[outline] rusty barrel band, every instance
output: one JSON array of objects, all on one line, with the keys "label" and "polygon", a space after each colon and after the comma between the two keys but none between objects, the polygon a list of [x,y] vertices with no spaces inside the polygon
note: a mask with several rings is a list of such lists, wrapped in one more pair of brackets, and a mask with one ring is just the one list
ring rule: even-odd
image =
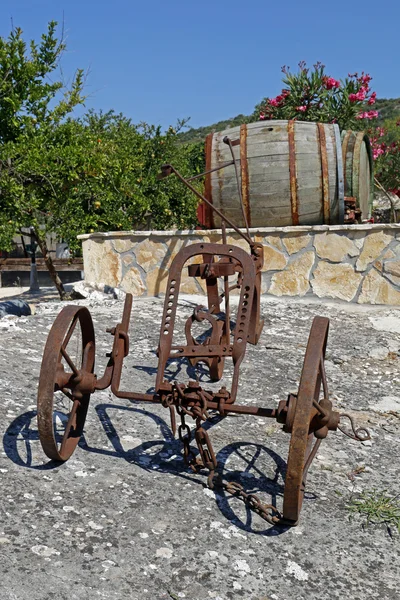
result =
[{"label": "rusty barrel band", "polygon": [[294,128],[295,122],[289,119],[287,128],[288,128],[289,156],[290,189],[291,212],[293,225],[299,225],[299,218],[298,195],[298,187],[296,169],[296,152],[295,143]]},{"label": "rusty barrel band", "polygon": [[[211,133],[206,136],[205,147],[206,171],[212,169],[212,146],[213,134]],[[204,214],[205,226],[209,228],[214,228],[215,226],[213,216],[213,212],[211,208],[204,203]],[[212,174],[208,173],[205,178],[204,189],[204,195],[212,204],[212,185],[211,180]]]},{"label": "rusty barrel band", "polygon": [[345,194],[349,195],[348,192],[347,172],[346,165],[346,158],[348,146],[349,141],[352,134],[351,130],[345,132],[345,134],[343,138],[342,145],[342,155],[344,170],[344,186]]},{"label": "rusty barrel band", "polygon": [[356,136],[355,141],[353,155],[352,173],[353,191],[352,195],[356,197],[356,207],[360,209],[360,167],[361,147],[365,136],[364,132],[358,132]]},{"label": "rusty barrel band", "polygon": [[243,123],[240,127],[240,156],[241,178],[241,186],[242,200],[248,224],[249,227],[251,227],[251,211],[249,197],[249,175],[248,171],[247,148],[247,125]]},{"label": "rusty barrel band", "polygon": [[328,161],[326,140],[324,124],[322,123],[317,123],[317,127],[319,139],[319,144],[321,163],[322,188],[323,210],[323,220],[324,224],[330,224],[330,207],[329,184],[329,180]]}]

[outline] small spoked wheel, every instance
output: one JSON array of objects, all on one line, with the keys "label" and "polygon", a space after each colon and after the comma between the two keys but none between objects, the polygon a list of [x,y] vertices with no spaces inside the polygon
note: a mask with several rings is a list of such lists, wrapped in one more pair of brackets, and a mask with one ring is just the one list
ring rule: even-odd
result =
[{"label": "small spoked wheel", "polygon": [[312,415],[314,408],[321,398],[328,398],[328,393],[324,363],[329,327],[329,319],[322,317],[315,317],[311,329],[306,350],[297,398],[293,398],[291,414],[288,413],[287,423],[284,429],[291,433],[284,492],[283,515],[285,520],[295,525],[299,518],[303,500],[308,470],[322,440],[318,439],[313,443],[315,437],[311,427]]},{"label": "small spoked wheel", "polygon": [[95,357],[95,338],[92,320],[88,308],[70,305],[64,308],[57,317],[48,336],[43,356],[40,374],[37,404],[38,404],[38,428],[40,441],[46,455],[51,459],[65,462],[73,453],[83,432],[90,397],[95,385],[94,367]]}]

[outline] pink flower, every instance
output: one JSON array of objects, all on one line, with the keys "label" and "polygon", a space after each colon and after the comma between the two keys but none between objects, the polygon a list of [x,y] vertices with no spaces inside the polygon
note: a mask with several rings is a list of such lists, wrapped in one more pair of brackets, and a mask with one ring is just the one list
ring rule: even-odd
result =
[{"label": "pink flower", "polygon": [[356,95],[357,99],[357,100],[361,101],[365,100],[368,90],[364,88],[366,87],[361,87],[359,91],[358,91]]},{"label": "pink flower", "polygon": [[368,86],[369,82],[373,79],[372,78],[369,74],[366,74],[362,73],[360,80],[364,85]]},{"label": "pink flower", "polygon": [[283,88],[281,94],[283,98],[285,98],[290,95],[290,90],[284,89]]},{"label": "pink flower", "polygon": [[356,94],[353,93],[349,94],[349,101],[352,102],[360,101],[364,101],[368,92],[368,88],[364,86],[362,86]]},{"label": "pink flower", "polygon": [[329,90],[333,88],[339,88],[340,86],[340,82],[331,77],[326,77],[327,78],[324,78],[325,87]]},{"label": "pink flower", "polygon": [[376,159],[381,155],[385,153],[384,149],[380,146],[379,147],[373,148],[373,158]]},{"label": "pink flower", "polygon": [[260,113],[259,118],[260,120],[264,120],[265,119],[265,115],[264,113]]},{"label": "pink flower", "polygon": [[375,104],[376,98],[376,92],[373,92],[370,97],[368,101],[368,104],[371,105]]},{"label": "pink flower", "polygon": [[364,112],[360,113],[355,117],[358,119],[370,119],[377,118],[378,116],[378,111],[367,111],[369,112]]},{"label": "pink flower", "polygon": [[269,99],[268,101],[270,105],[275,107],[278,106],[278,100],[275,98],[271,98],[273,99]]},{"label": "pink flower", "polygon": [[307,106],[303,105],[304,106],[300,106],[296,107],[296,111],[297,110],[301,112],[305,112],[307,110]]}]

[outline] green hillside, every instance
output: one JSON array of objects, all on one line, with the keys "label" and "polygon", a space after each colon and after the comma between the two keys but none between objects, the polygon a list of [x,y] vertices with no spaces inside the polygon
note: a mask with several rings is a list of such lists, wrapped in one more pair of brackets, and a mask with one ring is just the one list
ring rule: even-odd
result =
[{"label": "green hillside", "polygon": [[[246,116],[242,114],[238,115],[238,116],[215,123],[211,125],[197,128],[190,128],[186,131],[178,134],[179,141],[183,143],[190,143],[204,141],[208,134],[215,131],[221,131],[241,124],[250,122],[254,119],[253,115]],[[400,98],[394,99],[377,99],[373,108],[379,111],[379,121],[383,121],[395,117],[400,117]]]}]

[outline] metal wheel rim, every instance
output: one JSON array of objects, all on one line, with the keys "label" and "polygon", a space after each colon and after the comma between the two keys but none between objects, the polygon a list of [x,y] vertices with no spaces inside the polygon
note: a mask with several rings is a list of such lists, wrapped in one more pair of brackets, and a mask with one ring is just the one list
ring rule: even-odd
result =
[{"label": "metal wheel rim", "polygon": [[52,460],[65,461],[72,455],[82,434],[87,412],[90,394],[85,394],[80,401],[75,399],[71,407],[75,410],[68,433],[72,430],[74,435],[63,436],[61,444],[57,442],[54,429],[54,393],[58,365],[61,361],[61,347],[74,322],[76,323],[75,327],[80,327],[82,339],[82,364],[76,366],[92,374],[94,370],[95,342],[93,325],[89,310],[85,307],[71,306],[63,307],[53,324],[48,336],[44,350],[40,374],[37,402],[37,411],[39,438],[45,454]]},{"label": "metal wheel rim", "polygon": [[329,325],[329,319],[322,317],[315,317],[311,329],[306,350],[300,382],[290,442],[284,492],[283,515],[285,520],[297,522],[301,511],[304,494],[307,472],[321,441],[319,439],[312,447],[313,433],[309,434],[310,415],[314,399],[318,400],[322,381],[321,364],[325,356]]}]

